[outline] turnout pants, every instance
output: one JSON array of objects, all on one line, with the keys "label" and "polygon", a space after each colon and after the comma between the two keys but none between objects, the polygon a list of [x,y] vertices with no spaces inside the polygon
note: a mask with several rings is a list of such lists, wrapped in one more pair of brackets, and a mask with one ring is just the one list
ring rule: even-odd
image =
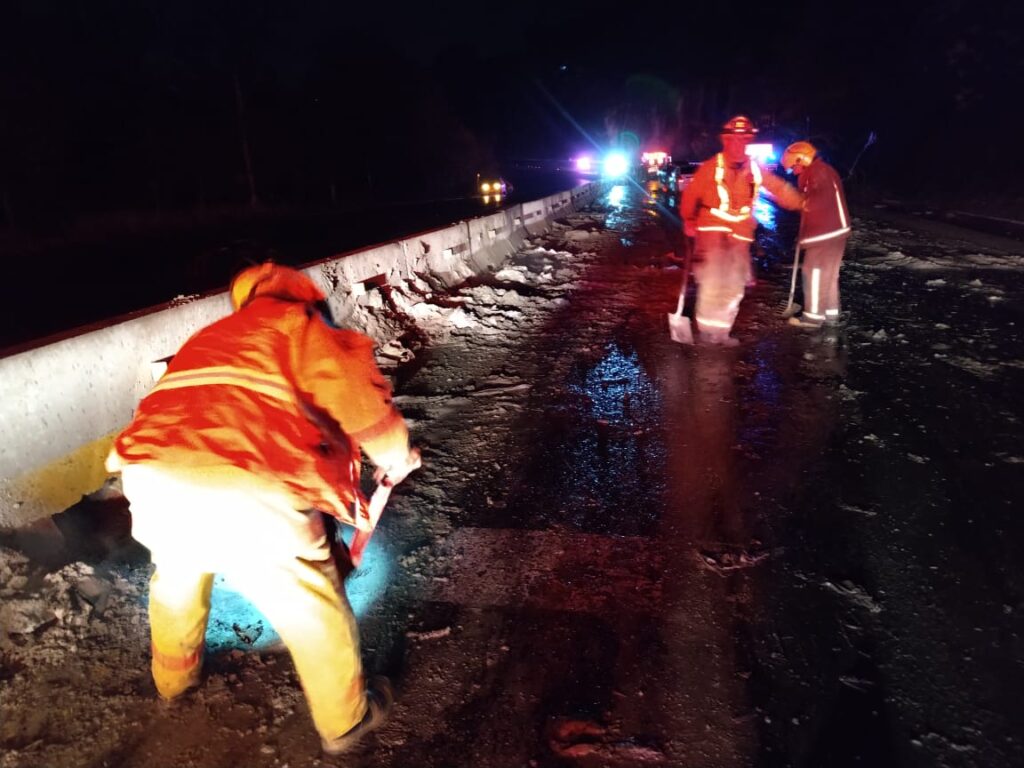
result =
[{"label": "turnout pants", "polygon": [[839,275],[847,238],[841,237],[806,246],[802,268],[803,293],[805,302],[802,319],[813,323],[838,322],[840,311]]},{"label": "turnout pants", "polygon": [[736,239],[723,232],[698,233],[695,250],[693,274],[698,286],[695,315],[700,332],[711,337],[727,336],[733,325],[751,273],[750,243]]},{"label": "turnout pants", "polygon": [[320,513],[295,511],[283,494],[240,471],[174,473],[154,464],[132,464],[122,469],[123,488],[131,507],[134,537],[151,550],[156,569],[150,584],[149,608],[152,648],[152,673],[159,695],[171,700],[199,681],[214,573],[220,573],[267,617],[291,653],[316,729],[324,739],[336,739],[361,721],[367,708],[360,656],[358,628],[339,579],[336,563],[331,556]]}]

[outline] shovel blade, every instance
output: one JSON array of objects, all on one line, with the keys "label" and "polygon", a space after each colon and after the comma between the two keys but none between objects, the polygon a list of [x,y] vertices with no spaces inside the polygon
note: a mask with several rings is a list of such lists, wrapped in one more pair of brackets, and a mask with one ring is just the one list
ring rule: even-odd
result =
[{"label": "shovel blade", "polygon": [[794,316],[800,312],[802,308],[801,304],[795,303],[784,305],[784,306],[780,313],[782,318],[787,319]]},{"label": "shovel blade", "polygon": [[683,315],[671,313],[667,314],[671,338],[674,342],[683,344],[692,345],[694,342],[692,328],[690,319]]}]

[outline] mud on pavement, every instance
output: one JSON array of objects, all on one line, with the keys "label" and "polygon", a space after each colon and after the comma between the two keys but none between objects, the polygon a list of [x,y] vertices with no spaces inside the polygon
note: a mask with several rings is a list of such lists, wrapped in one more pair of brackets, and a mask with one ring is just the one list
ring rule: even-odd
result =
[{"label": "mud on pavement", "polygon": [[890,224],[858,220],[842,277],[846,330],[828,339],[786,326],[774,311],[789,282],[772,236],[762,241],[761,271],[740,312],[737,349],[684,348],[669,341],[665,320],[681,281],[670,214],[635,191],[563,220],[495,272],[446,292],[425,284],[393,291],[367,310],[396,333],[379,357],[396,381],[396,398],[424,454],[424,468],[398,490],[363,564],[346,582],[360,620],[367,671],[391,676],[399,697],[389,723],[346,758],[322,758],[290,660],[270,627],[225,584],[218,584],[203,686],[171,704],[158,703],[148,674],[147,553],[130,540],[127,511],[114,493],[3,540],[0,574],[4,634],[0,642],[0,766],[545,766],[1007,766],[1023,764],[1024,717],[1015,702],[1022,680],[1021,483],[1019,392],[1022,382],[1020,255],[925,238]]}]

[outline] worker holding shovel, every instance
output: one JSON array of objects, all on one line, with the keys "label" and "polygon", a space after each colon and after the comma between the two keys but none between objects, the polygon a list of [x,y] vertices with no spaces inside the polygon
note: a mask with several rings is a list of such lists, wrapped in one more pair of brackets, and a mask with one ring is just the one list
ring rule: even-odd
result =
[{"label": "worker holding shovel", "polygon": [[376,466],[379,483],[390,488],[419,465],[419,452],[410,448],[406,423],[391,402],[390,388],[373,360],[373,342],[362,334],[338,329],[328,321],[324,293],[302,272],[269,263],[243,270],[233,281],[230,293],[234,313],[196,332],[173,357],[164,376],[141,402],[132,422],[116,439],[107,467],[122,474],[123,488],[132,508],[133,536],[150,549],[156,566],[149,593],[153,676],[159,695],[170,700],[199,682],[213,576],[220,572],[269,619],[290,651],[325,752],[338,755],[384,721],[391,703],[390,686],[382,679],[367,686],[363,678],[356,621],[344,593],[323,522],[324,513],[356,528],[364,540],[376,522],[359,491],[360,452],[365,452]]},{"label": "worker holding shovel", "polygon": [[783,154],[782,164],[785,169],[798,177],[800,190],[805,198],[798,238],[789,306],[793,306],[792,299],[800,248],[805,252],[802,266],[804,305],[802,315],[788,319],[791,324],[811,328],[838,323],[840,314],[839,273],[847,240],[851,231],[849,214],[841,179],[836,171],[819,156],[815,147],[805,140],[790,145]]},{"label": "worker holding shovel", "polygon": [[720,134],[724,150],[702,163],[684,191],[681,205],[685,236],[696,238],[692,270],[698,289],[695,313],[698,329],[704,342],[732,347],[739,342],[729,335],[739,309],[751,271],[751,247],[757,224],[752,211],[762,187],[784,208],[798,210],[803,202],[801,194],[778,176],[762,171],[755,160],[746,154],[746,149],[758,131],[748,117],[736,116],[725,123]]}]

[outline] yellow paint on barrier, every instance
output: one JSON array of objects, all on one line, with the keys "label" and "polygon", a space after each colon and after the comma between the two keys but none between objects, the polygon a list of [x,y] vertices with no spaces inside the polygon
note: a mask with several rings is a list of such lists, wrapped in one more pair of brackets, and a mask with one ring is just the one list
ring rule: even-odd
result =
[{"label": "yellow paint on barrier", "polygon": [[14,509],[0,511],[0,527],[25,524],[63,511],[80,501],[83,496],[98,490],[103,486],[109,475],[103,464],[119,429],[90,442],[67,454],[23,475],[11,479],[3,494]]}]

